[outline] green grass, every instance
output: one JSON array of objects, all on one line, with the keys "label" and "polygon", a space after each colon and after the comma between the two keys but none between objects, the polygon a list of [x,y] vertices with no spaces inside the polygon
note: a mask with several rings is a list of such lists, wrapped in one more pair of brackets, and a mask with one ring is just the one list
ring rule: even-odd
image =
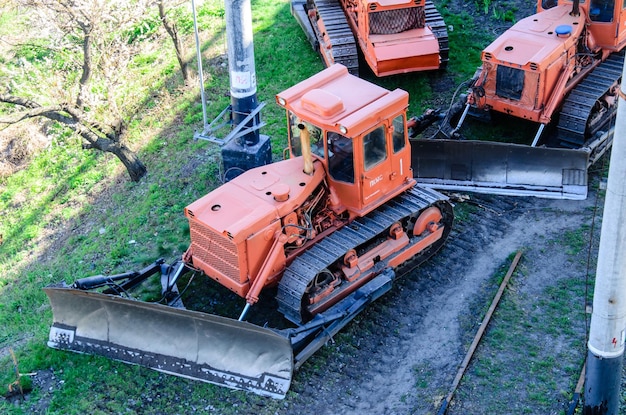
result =
[{"label": "green grass", "polygon": [[[0,270],[0,389],[15,381],[12,361],[8,356],[8,347],[15,349],[22,373],[47,372],[55,375],[52,391],[35,387],[28,401],[16,406],[0,399],[0,413],[23,414],[38,412],[38,402],[51,414],[158,413],[186,413],[194,411],[236,414],[238,408],[224,403],[226,395],[265,414],[279,413],[283,403],[169,376],[101,358],[57,351],[45,346],[52,314],[42,286],[101,273],[114,273],[142,267],[157,258],[177,259],[187,247],[189,232],[183,208],[220,184],[219,148],[209,143],[192,141],[194,131],[201,129],[202,116],[197,87],[184,89],[169,41],[155,37],[155,15],[150,15],[128,35],[129,40],[147,45],[132,60],[127,81],[115,91],[132,113],[125,138],[147,166],[149,173],[140,183],[131,183],[118,160],[109,154],[82,150],[80,141],[68,136],[65,130],[51,126],[54,139],[25,169],[0,180]],[[258,99],[267,103],[261,118],[268,123],[263,132],[271,137],[274,158],[279,159],[286,144],[285,113],[273,103],[275,94],[324,68],[289,11],[289,1],[253,0]],[[208,0],[197,10],[201,34],[209,117],[215,116],[229,104],[227,69],[223,1]],[[491,39],[479,32],[470,16],[446,14],[445,3],[441,10],[448,24],[456,28],[450,32],[451,58],[448,70],[458,82],[469,78],[480,63],[480,51]],[[23,48],[16,52],[31,65],[13,81],[25,85],[26,91],[35,92],[40,85],[28,84],[28,75],[48,66],[67,71],[67,84],[77,79],[72,56],[39,48]],[[433,94],[429,83],[434,74],[413,74],[372,81],[389,88],[401,87],[410,92],[410,114],[420,114]],[[323,348],[295,383],[303,386],[308,373],[325,369],[326,352]],[[181,11],[173,15],[185,34],[190,32],[190,15]],[[0,14],[0,34],[7,33],[16,15]],[[472,214],[470,209],[457,215],[459,221]],[[344,353],[350,353],[349,338],[342,347]],[[368,331],[367,322],[359,330]],[[489,363],[497,369],[498,362]]]},{"label": "green grass", "polygon": [[[479,389],[482,396],[497,396],[497,390],[503,387],[513,395],[519,395],[520,402],[526,402],[526,413],[548,413],[555,404],[554,394],[562,390],[572,391],[585,358],[584,329],[584,308],[585,278],[560,279],[538,294],[521,290],[526,270],[525,257],[522,258],[492,318],[477,351],[477,355],[468,368],[463,380],[459,399],[474,402],[480,401],[479,406],[490,413],[510,413],[513,409],[495,400],[481,399],[471,392]],[[508,260],[490,280],[494,283],[489,286],[495,289],[501,282],[510,262]],[[484,315],[491,302],[490,297],[488,302],[474,305],[472,315]],[[528,295],[537,295],[539,300],[532,310],[521,305],[528,304]],[[540,344],[537,339],[552,338],[552,344]],[[475,319],[469,319],[464,324],[473,324]],[[514,385],[528,385],[524,388],[519,388]]]},{"label": "green grass", "polygon": [[584,250],[589,246],[590,230],[590,226],[584,226],[574,231],[570,231],[566,232],[563,239],[563,243],[567,246],[567,253],[573,256],[575,256],[586,251]]},{"label": "green grass", "polygon": [[470,78],[481,64],[480,56],[482,51],[490,42],[494,40],[495,36],[487,31],[481,30],[471,15],[466,13],[458,14],[450,14],[445,7],[440,7],[441,13],[449,27],[453,27],[453,30],[448,30],[450,49],[450,58],[449,65],[452,72],[456,75],[457,84]]},{"label": "green grass", "polygon": [[[126,138],[135,149],[140,144],[139,154],[150,172],[140,183],[129,182],[118,160],[109,155],[82,150],[79,141],[59,131],[57,140],[34,158],[27,168],[0,181],[0,234],[4,235],[0,249],[0,316],[0,385],[7,386],[14,381],[13,365],[8,356],[8,347],[15,348],[22,373],[49,371],[56,376],[53,393],[35,388],[27,402],[17,407],[0,399],[0,413],[30,413],[37,401],[48,402],[48,414],[132,413],[148,406],[152,412],[188,413],[192,404],[199,410],[236,413],[236,409],[222,403],[222,396],[232,396],[233,392],[202,383],[188,381],[92,356],[83,356],[49,349],[45,343],[52,318],[50,307],[41,288],[53,282],[70,282],[79,277],[102,273],[113,273],[138,268],[161,256],[170,260],[177,259],[187,247],[189,232],[183,208],[219,184],[219,149],[209,143],[192,141],[193,131],[202,127],[197,87],[190,90],[181,89],[173,52],[166,41],[157,53],[150,49],[136,56],[130,69],[134,76],[118,90],[141,115],[131,120]],[[308,45],[284,41],[282,33],[295,33],[304,43],[304,36],[288,11],[288,2],[255,1],[255,36],[260,40],[255,49],[259,82],[259,99],[269,104],[263,115],[268,124],[264,132],[271,136],[275,156],[279,156],[286,144],[283,111],[273,104],[274,94],[322,69],[321,62]],[[209,1],[199,11],[199,21],[205,42],[203,46],[209,116],[216,115],[229,103],[227,69],[215,62],[225,51],[225,35],[223,31],[223,2]],[[55,241],[56,229],[72,229],[66,241]],[[262,399],[246,393],[235,393],[244,404]],[[263,400],[263,405],[269,412],[280,404]],[[151,42],[151,37],[137,35],[141,42]],[[150,389],[159,389],[158,394],[147,394]],[[37,63],[37,54],[27,57]],[[284,71],[285,65],[295,70]]]}]

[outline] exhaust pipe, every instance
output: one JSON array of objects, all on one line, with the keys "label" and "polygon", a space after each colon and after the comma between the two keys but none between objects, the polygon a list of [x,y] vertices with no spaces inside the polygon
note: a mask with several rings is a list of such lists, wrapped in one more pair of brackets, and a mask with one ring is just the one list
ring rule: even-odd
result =
[{"label": "exhaust pipe", "polygon": [[312,175],[314,172],[312,156],[310,142],[310,133],[307,128],[303,123],[299,123],[297,126],[301,131],[300,135],[300,139],[302,154],[304,161],[304,167],[303,172],[308,175]]}]

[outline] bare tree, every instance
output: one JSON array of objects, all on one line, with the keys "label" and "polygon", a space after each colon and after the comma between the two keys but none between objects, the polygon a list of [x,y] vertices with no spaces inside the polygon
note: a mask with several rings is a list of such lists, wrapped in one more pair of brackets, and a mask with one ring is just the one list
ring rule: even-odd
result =
[{"label": "bare tree", "polygon": [[92,121],[88,121],[86,114],[75,105],[65,104],[60,104],[43,107],[35,101],[6,94],[0,94],[0,102],[11,104],[25,109],[5,118],[0,118],[0,123],[13,124],[31,118],[42,116],[61,123],[71,129],[86,141],[82,148],[88,149],[92,148],[112,153],[123,163],[133,181],[139,181],[146,173],[146,168],[134,152],[129,149],[120,139],[121,131],[113,126]]},{"label": "bare tree", "polygon": [[[9,114],[0,119],[0,123],[9,125],[35,117],[45,117],[65,125],[85,140],[83,147],[96,149],[114,154],[122,161],[133,181],[138,181],[146,174],[146,168],[134,152],[125,145],[123,139],[126,123],[116,101],[124,99],[116,96],[116,87],[124,82],[124,68],[135,52],[124,33],[137,24],[150,4],[150,0],[138,0],[131,2],[123,0],[16,0],[13,2],[31,12],[31,25],[49,31],[48,36],[52,44],[50,48],[66,53],[74,59],[74,65],[70,64],[55,73],[39,75],[40,82],[28,88],[13,83],[5,88],[5,93],[0,93],[0,102],[7,104],[10,108],[4,112]],[[65,77],[64,81],[55,83],[48,80],[53,75]],[[98,88],[91,88],[92,82],[97,82]],[[51,26],[55,27],[55,32],[51,33]],[[78,72],[80,76],[69,75]],[[45,83],[49,88],[41,88]]]},{"label": "bare tree", "polygon": [[185,84],[189,85],[191,75],[187,55],[187,49],[179,33],[176,23],[168,17],[164,4],[166,0],[157,0],[159,16],[163,26],[172,40],[175,50],[176,55]]}]

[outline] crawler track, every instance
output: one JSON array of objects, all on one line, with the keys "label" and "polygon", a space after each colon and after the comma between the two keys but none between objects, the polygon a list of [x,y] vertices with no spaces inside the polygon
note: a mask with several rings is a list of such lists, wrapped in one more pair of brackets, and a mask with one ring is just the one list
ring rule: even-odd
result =
[{"label": "crawler track", "polygon": [[[607,108],[598,104],[600,100],[608,94],[613,86],[620,81],[624,59],[624,53],[612,55],[595,69],[579,84],[574,88],[565,100],[559,117],[558,130],[559,146],[567,148],[579,148],[606,124],[616,112],[617,104]],[[598,114],[598,109],[605,109],[604,114]]]},{"label": "crawler track", "polygon": [[431,0],[427,0],[425,4],[425,21],[437,39],[439,44],[440,62],[440,69],[446,69],[449,59],[449,42],[448,38],[447,27],[442,16],[440,14]]},{"label": "crawler track", "polygon": [[[311,26],[313,27],[319,42],[319,52],[328,67],[333,63],[340,63],[347,67],[350,73],[358,76],[359,64],[357,47],[354,36],[351,30],[343,10],[338,0],[315,0],[315,6],[319,18],[323,23],[327,33],[320,33],[317,23],[311,20]],[[328,43],[324,43],[325,39],[328,39]]]},{"label": "crawler track", "polygon": [[[444,227],[444,235],[433,244],[400,266],[401,270],[408,267],[409,262],[411,269],[434,254],[443,244],[451,227],[452,217],[452,210],[451,205],[441,198],[440,194],[429,189],[415,187],[362,218],[356,220],[327,237],[297,258],[293,262],[286,270],[279,284],[277,298],[279,311],[284,314],[287,319],[299,324],[306,318],[307,312],[303,307],[303,297],[308,286],[317,276],[331,268],[351,249],[355,249],[377,239],[386,233],[392,224],[419,213],[430,206],[436,205],[442,210]],[[372,276],[386,267],[385,260],[377,264],[377,268]],[[364,284],[367,280],[359,280],[359,285]],[[342,290],[336,290],[338,294]],[[337,298],[336,302],[342,298]]]}]

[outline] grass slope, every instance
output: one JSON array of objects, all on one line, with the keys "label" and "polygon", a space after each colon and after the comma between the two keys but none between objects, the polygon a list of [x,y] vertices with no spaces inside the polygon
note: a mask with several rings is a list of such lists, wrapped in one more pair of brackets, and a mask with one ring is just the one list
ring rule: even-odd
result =
[{"label": "grass slope", "polygon": [[[119,413],[184,414],[193,412],[231,414],[240,412],[266,414],[280,413],[284,403],[170,376],[92,356],[84,356],[48,349],[46,343],[52,312],[41,288],[49,284],[95,274],[120,272],[141,267],[159,257],[171,260],[181,255],[188,243],[188,227],[182,212],[184,207],[220,184],[219,149],[209,143],[192,141],[194,130],[201,128],[202,114],[197,88],[184,89],[176,71],[175,59],[166,38],[134,59],[134,75],[125,87],[139,110],[129,126],[127,138],[148,168],[148,175],[139,183],[131,183],[117,159],[105,154],[83,151],[75,138],[61,136],[33,159],[27,168],[0,180],[0,232],[3,242],[0,247],[0,387],[4,388],[15,380],[15,369],[9,350],[15,351],[21,373],[39,372],[27,401],[14,403],[0,399],[0,413],[98,414]],[[263,132],[271,136],[274,158],[279,159],[286,144],[283,111],[273,104],[274,94],[321,70],[322,65],[290,13],[288,0],[256,0],[252,2],[259,101],[268,102],[262,117],[268,123]],[[225,37],[223,22],[223,1],[206,0],[199,11],[205,69],[209,117],[216,115],[229,103]],[[477,29],[470,15],[452,15],[446,12],[448,1],[442,1],[441,8],[446,20],[455,30],[450,32],[451,56],[448,73],[454,74],[452,85],[472,75],[479,62],[479,52],[489,40],[490,34],[476,35]],[[429,80],[442,74],[413,74],[377,81],[387,88],[405,88],[411,95],[410,114],[418,114],[434,99]],[[470,382],[481,382],[484,373],[493,370],[486,361],[487,367],[475,367]],[[579,287],[555,287],[555,296],[562,296]],[[517,311],[513,302],[509,308],[504,303],[501,316]],[[11,23],[2,16],[0,34]],[[29,376],[23,376],[24,385],[30,383]],[[549,313],[559,313],[546,306]]]}]

